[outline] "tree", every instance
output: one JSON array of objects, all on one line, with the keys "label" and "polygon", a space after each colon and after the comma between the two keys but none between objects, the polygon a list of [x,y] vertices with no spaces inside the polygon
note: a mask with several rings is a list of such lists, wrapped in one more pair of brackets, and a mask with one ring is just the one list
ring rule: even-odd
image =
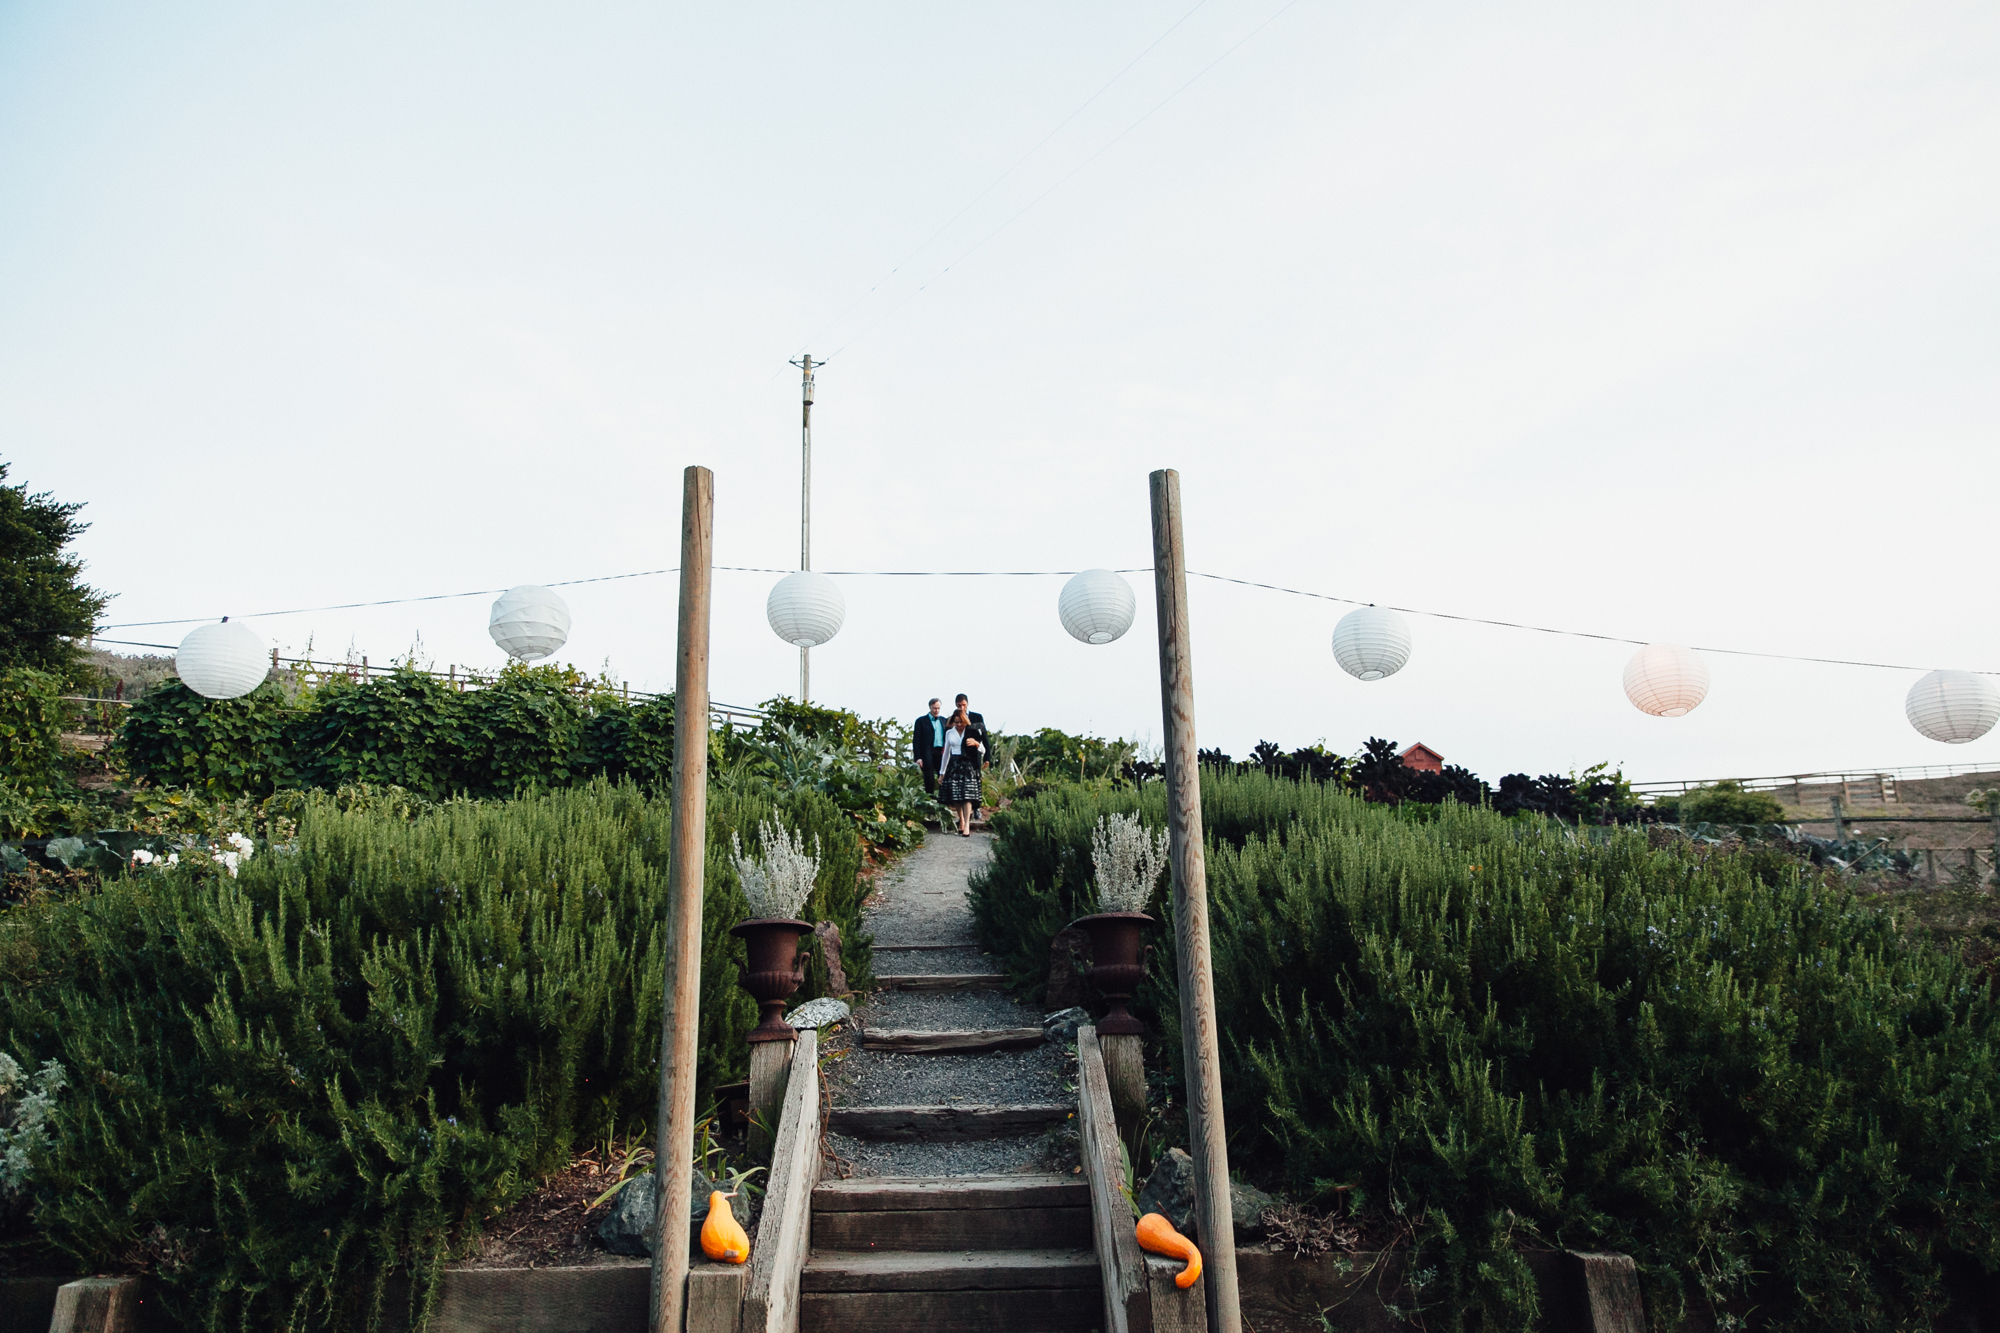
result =
[{"label": "tree", "polygon": [[[89,636],[109,597],[81,582],[85,562],[64,550],[89,526],[76,520],[81,503],[55,503],[47,493],[30,495],[25,485],[0,485],[0,668],[27,666],[69,676],[80,658],[74,639]],[[7,479],[9,465],[0,461],[0,484]]]}]

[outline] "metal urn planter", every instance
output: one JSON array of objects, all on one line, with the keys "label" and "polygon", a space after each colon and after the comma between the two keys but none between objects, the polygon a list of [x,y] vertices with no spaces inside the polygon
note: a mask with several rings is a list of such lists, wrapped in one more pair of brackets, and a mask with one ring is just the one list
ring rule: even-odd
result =
[{"label": "metal urn planter", "polygon": [[749,956],[740,976],[740,984],[758,1003],[762,1016],[760,1023],[746,1035],[748,1043],[796,1041],[797,1031],[783,1019],[786,1002],[804,981],[804,957],[799,947],[801,937],[810,934],[814,927],[807,921],[785,918],[765,918],[742,921],[730,931],[745,940]]},{"label": "metal urn planter", "polygon": [[1084,917],[1072,923],[1089,933],[1093,961],[1088,975],[1109,1002],[1109,1013],[1096,1025],[1100,1035],[1142,1035],[1146,1029],[1126,1008],[1145,975],[1142,939],[1144,928],[1155,923],[1155,918],[1143,912],[1107,912]]}]

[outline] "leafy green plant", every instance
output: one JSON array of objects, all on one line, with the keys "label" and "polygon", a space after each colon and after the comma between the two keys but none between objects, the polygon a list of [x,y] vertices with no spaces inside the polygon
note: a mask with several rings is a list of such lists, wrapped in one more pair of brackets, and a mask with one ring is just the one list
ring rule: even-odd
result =
[{"label": "leafy green plant", "polygon": [[1766,792],[1745,790],[1738,781],[1724,780],[1708,786],[1694,788],[1678,798],[1674,805],[1678,820],[1683,824],[1706,823],[1720,825],[1764,825],[1780,823],[1784,816],[1784,808],[1775,797]]},{"label": "leafy green plant", "polygon": [[314,689],[283,735],[292,773],[302,785],[331,789],[348,785],[395,786],[434,800],[450,796],[459,782],[466,743],[463,697],[442,680],[406,665],[360,683],[336,674]]},{"label": "leafy green plant", "polygon": [[136,774],[164,787],[195,787],[219,797],[265,796],[290,779],[292,754],[284,739],[293,714],[281,689],[270,681],[238,700],[209,700],[175,680],[158,685],[134,705],[114,744],[114,754]]},{"label": "leafy green plant", "polygon": [[[30,1060],[58,1059],[72,1074],[71,1090],[54,1104],[33,1190],[35,1228],[85,1267],[115,1263],[160,1228],[158,1281],[174,1318],[197,1328],[346,1329],[383,1315],[392,1274],[411,1277],[409,1315],[420,1324],[435,1297],[441,1264],[471,1243],[483,1223],[599,1134],[650,1113],[656,1092],[670,822],[667,806],[632,789],[596,785],[506,802],[449,802],[413,817],[306,798],[287,846],[261,847],[231,876],[211,860],[119,878],[73,898],[34,900],[0,916],[0,1044]],[[741,1073],[752,1006],[735,984],[742,948],[727,932],[745,909],[720,834],[741,815],[726,795],[712,806],[704,907],[698,1083],[704,1091]]]},{"label": "leafy green plant", "polygon": [[[1656,1327],[1676,1327],[1685,1313],[1786,1331],[1927,1329],[1943,1308],[1948,1264],[2000,1271],[2000,1232],[1989,1219],[2000,1170],[2000,1007],[1984,979],[1794,857],[1676,841],[1655,849],[1640,830],[1571,827],[1451,804],[1419,812],[1367,803],[1327,786],[1208,771],[1202,777],[1213,962],[1233,1163],[1282,1175],[1302,1200],[1346,1197],[1410,1228],[1407,1300],[1431,1328],[1530,1327],[1539,1316],[1521,1238],[1634,1255]],[[1124,793],[1057,788],[997,814],[995,858],[972,892],[982,939],[1024,983],[1047,970],[1048,935],[1082,906],[1089,830],[1098,815],[1134,811],[1151,826],[1164,820],[1164,791],[1153,785]],[[1157,1051],[1177,1067],[1180,1047],[1173,969],[1155,965],[1137,1006],[1163,1033]]]}]

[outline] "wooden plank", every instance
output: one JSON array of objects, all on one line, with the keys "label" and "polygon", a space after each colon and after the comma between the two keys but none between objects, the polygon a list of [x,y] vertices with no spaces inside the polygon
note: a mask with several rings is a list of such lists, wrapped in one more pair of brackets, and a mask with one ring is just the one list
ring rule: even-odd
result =
[{"label": "wooden plank", "polygon": [[1004,989],[1009,981],[1005,973],[964,973],[960,974],[905,974],[889,976],[877,975],[877,988],[915,992],[995,991]]},{"label": "wooden plank", "polygon": [[1070,1108],[1060,1104],[1039,1104],[1004,1106],[977,1104],[836,1107],[829,1112],[829,1127],[836,1132],[877,1141],[922,1142],[988,1139],[1033,1133],[1072,1115]]},{"label": "wooden plank", "polygon": [[1097,1305],[1068,1289],[1029,1289],[1009,1291],[882,1292],[810,1293],[802,1299],[800,1333],[985,1333],[1084,1333],[1097,1327]]},{"label": "wooden plank", "polygon": [[1102,1333],[1149,1333],[1152,1323],[1143,1252],[1138,1247],[1131,1204],[1127,1197],[1121,1146],[1117,1133],[1108,1080],[1096,1029],[1088,1024],[1078,1029],[1079,1085],[1078,1113],[1086,1180],[1090,1192],[1093,1235],[1100,1266]]},{"label": "wooden plank", "polygon": [[1569,1252],[1580,1272],[1590,1333],[1646,1333],[1647,1325],[1635,1262],[1630,1256],[1613,1253]]},{"label": "wooden plank", "polygon": [[1408,1326],[1392,1316],[1381,1298],[1384,1293],[1393,1293],[1401,1280],[1402,1253],[1327,1254],[1304,1260],[1263,1245],[1249,1245],[1238,1251],[1246,1323],[1261,1333],[1323,1333],[1322,1310],[1340,1333],[1408,1333]]},{"label": "wooden plank", "polygon": [[694,1262],[689,1273],[687,1291],[686,1333],[738,1333],[749,1273],[747,1265],[718,1264],[711,1262]]},{"label": "wooden plank", "polygon": [[633,1260],[574,1267],[469,1269],[448,1270],[444,1276],[437,1309],[429,1326],[431,1333],[623,1333],[641,1325],[647,1314],[651,1269],[649,1261]]},{"label": "wooden plank", "polygon": [[1179,475],[1170,468],[1150,473],[1157,623],[1164,732],[1164,759],[1180,1015],[1184,1049],[1184,1091],[1194,1177],[1197,1226],[1204,1253],[1204,1279],[1210,1326],[1218,1333],[1243,1333],[1236,1271],[1226,1131],[1211,957],[1189,617]]},{"label": "wooden plank", "polygon": [[1087,1247],[1092,1244],[1091,1217],[1086,1207],[1011,1209],[881,1211],[820,1213],[813,1220],[814,1245],[818,1252],[883,1250],[906,1251],[989,1251]]},{"label": "wooden plank", "polygon": [[1100,1279],[1095,1254],[1087,1248],[952,1253],[912,1252],[816,1252],[802,1275],[803,1292],[985,1290],[1058,1288],[1095,1290]]},{"label": "wooden plank", "polygon": [[48,1327],[48,1333],[137,1333],[151,1312],[144,1310],[143,1278],[126,1276],[82,1278],[65,1283],[58,1289]]},{"label": "wooden plank", "polygon": [[660,1065],[655,1151],[659,1180],[649,1298],[649,1326],[654,1333],[682,1333],[691,1232],[691,1207],[706,821],[710,604],[713,525],[713,474],[702,466],[685,467],[678,617],[675,732]]},{"label": "wooden plank", "polygon": [[753,1252],[741,1326],[744,1333],[792,1333],[799,1328],[799,1280],[811,1242],[811,1199],[820,1169],[820,1090],[817,1072],[817,1032],[804,1029],[794,1046],[793,1077],[789,1078],[757,1240]]},{"label": "wooden plank", "polygon": [[1176,1285],[1176,1277],[1185,1267],[1184,1262],[1148,1253],[1145,1257],[1147,1288],[1152,1320],[1152,1333],[1207,1333],[1206,1297],[1202,1290],[1206,1276],[1184,1291]]},{"label": "wooden plank", "polygon": [[863,1029],[863,1050],[921,1054],[970,1053],[1031,1048],[1043,1044],[1046,1035],[1040,1027],[973,1030],[912,1030],[877,1028]]},{"label": "wooden plank", "polygon": [[1088,1186],[1075,1177],[1044,1174],[951,1177],[865,1177],[821,1182],[814,1190],[813,1205],[817,1217],[835,1211],[859,1211],[1052,1207],[1088,1207]]}]

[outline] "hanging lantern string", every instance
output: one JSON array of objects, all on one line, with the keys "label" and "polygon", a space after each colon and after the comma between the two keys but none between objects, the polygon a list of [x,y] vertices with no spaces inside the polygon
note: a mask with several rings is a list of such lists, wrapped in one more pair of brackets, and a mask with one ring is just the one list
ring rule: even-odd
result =
[{"label": "hanging lantern string", "polygon": [[[1605,642],[1646,646],[1647,640],[1384,604],[1209,573],[1189,569],[1189,576],[1353,606],[1381,605],[1404,614]],[[1085,572],[1081,570],[828,570],[825,574],[849,577],[1066,577]],[[1923,666],[1695,645],[1689,645],[1700,652],[1798,662],[1917,672],[1933,669]],[[246,619],[429,602],[504,593],[507,589],[489,589],[236,615],[231,619]],[[550,582],[547,587],[573,586],[679,573],[673,568]],[[211,616],[104,625],[100,629],[123,629],[194,623],[218,618]],[[787,568],[715,565],[719,571],[782,574],[796,572]],[[1115,570],[1111,572],[1139,574],[1151,572],[1151,566]],[[104,639],[124,646],[171,647]],[[2000,676],[2000,671],[1978,670],[1972,674]]]}]

